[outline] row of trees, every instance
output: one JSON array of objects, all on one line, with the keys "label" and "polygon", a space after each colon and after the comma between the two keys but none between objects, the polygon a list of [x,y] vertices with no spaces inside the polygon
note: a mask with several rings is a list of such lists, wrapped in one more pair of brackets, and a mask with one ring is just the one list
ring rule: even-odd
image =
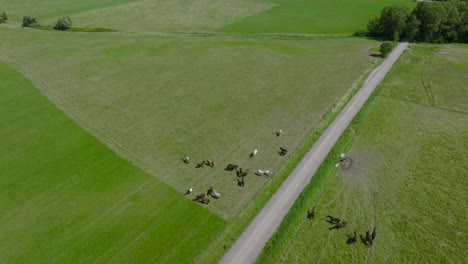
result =
[{"label": "row of trees", "polygon": [[467,0],[446,0],[448,1],[424,2],[419,2],[411,12],[406,6],[390,6],[382,9],[380,17],[370,19],[367,27],[369,36],[389,40],[397,41],[402,38],[419,41],[440,43],[451,42],[457,42],[468,43],[468,4]]},{"label": "row of trees", "polygon": [[[71,28],[72,22],[70,18],[71,17],[65,16],[64,17],[60,17],[56,22],[54,26],[54,29],[59,30],[66,30],[70,28]],[[36,18],[29,16],[24,16],[23,19],[22,27],[41,27],[41,25],[37,23]]]},{"label": "row of trees", "polygon": [[6,22],[8,19],[8,17],[5,11],[4,11],[0,13],[0,24],[5,23],[6,23]]}]

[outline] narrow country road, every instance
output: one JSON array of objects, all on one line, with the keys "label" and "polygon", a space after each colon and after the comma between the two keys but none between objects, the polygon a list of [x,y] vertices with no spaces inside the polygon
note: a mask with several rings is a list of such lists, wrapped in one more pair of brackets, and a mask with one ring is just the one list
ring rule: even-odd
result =
[{"label": "narrow country road", "polygon": [[399,44],[383,63],[370,74],[362,87],[350,101],[330,126],[326,130],[275,194],[255,218],[220,262],[222,264],[242,264],[253,263],[261,252],[263,248],[275,231],[288,211],[304,188],[312,178],[318,168],[341,135],[367,100],[376,87],[383,79],[395,62],[407,47],[408,43],[404,42]]}]

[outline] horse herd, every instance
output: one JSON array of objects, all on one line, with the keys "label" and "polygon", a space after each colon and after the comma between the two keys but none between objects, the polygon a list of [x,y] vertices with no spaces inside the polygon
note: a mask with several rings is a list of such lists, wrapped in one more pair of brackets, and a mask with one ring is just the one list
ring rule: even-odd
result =
[{"label": "horse herd", "polygon": [[[346,227],[347,223],[345,221],[341,221],[341,219],[328,215],[325,217],[328,218],[327,222],[334,225],[329,228],[329,230],[338,229],[345,227]],[[369,232],[371,231],[366,231],[366,235],[364,236],[360,235],[360,238],[362,242],[366,245],[368,245],[372,246],[374,239],[375,241],[376,235],[376,227],[374,227],[372,233]],[[352,244],[356,242],[357,240],[357,235],[356,231],[354,231],[354,235],[348,235],[347,244]],[[316,214],[315,209],[313,206],[312,210],[308,210],[307,213],[307,218],[310,219],[314,219]]]},{"label": "horse herd", "polygon": [[[236,164],[228,164],[224,170],[227,171],[236,171],[237,178],[237,182],[238,186],[243,187],[245,186],[245,180],[246,176],[250,173],[250,169],[243,169]],[[217,192],[215,191],[213,187],[211,187],[206,193],[202,193],[196,196],[193,200],[204,204],[209,204],[210,200],[209,201],[208,196],[218,199],[222,196]],[[215,164],[213,160],[204,160],[196,164],[195,168],[203,168],[204,166],[208,166],[214,168]],[[261,176],[261,175],[270,176],[274,174],[269,170],[264,170],[258,169],[254,174]],[[287,150],[281,146],[278,152],[281,156],[287,155]],[[190,158],[185,154],[182,159],[183,163],[190,164]],[[255,149],[250,153],[250,158],[254,158],[257,154],[259,150]],[[190,189],[186,190],[185,195],[191,194],[196,188],[192,187]],[[277,138],[283,134],[282,129],[279,129],[276,133]]]}]

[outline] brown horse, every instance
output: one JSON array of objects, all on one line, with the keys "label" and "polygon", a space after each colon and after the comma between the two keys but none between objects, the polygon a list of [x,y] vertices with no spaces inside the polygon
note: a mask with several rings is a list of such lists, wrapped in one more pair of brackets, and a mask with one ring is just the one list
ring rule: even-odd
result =
[{"label": "brown horse", "polygon": [[197,200],[199,200],[205,197],[205,193],[200,193],[202,194],[197,195],[195,199],[194,198],[195,202]]},{"label": "brown horse", "polygon": [[214,162],[211,160],[206,160],[205,163],[205,165],[210,166],[212,169],[214,166]]},{"label": "brown horse", "polygon": [[196,168],[200,168],[204,166],[205,164],[205,160],[199,163],[197,163]]},{"label": "brown horse", "polygon": [[244,175],[243,177],[242,175],[240,179],[237,179],[238,182],[238,186],[243,187],[244,187],[245,182],[244,179]]},{"label": "brown horse", "polygon": [[370,231],[366,231],[366,235],[365,239],[367,243],[368,241],[369,245],[373,246],[372,245],[373,241],[372,235],[371,237]]},{"label": "brown horse", "polygon": [[238,167],[238,165],[234,164],[228,164],[226,168],[224,169],[227,171],[232,171],[237,169]]},{"label": "brown horse", "polygon": [[210,200],[207,198],[203,198],[199,200],[199,202],[205,204],[209,204]]},{"label": "brown horse", "polygon": [[335,229],[339,229],[344,227],[348,224],[345,222],[342,222],[338,223],[334,226],[328,229],[330,230]]},{"label": "brown horse", "polygon": [[237,176],[243,177],[248,175],[250,172],[250,170],[248,169],[244,171],[243,172],[242,168],[238,168],[240,169],[237,171]]},{"label": "brown horse", "polygon": [[352,238],[349,234],[348,237],[347,244],[351,244],[356,242],[357,240],[357,236],[356,231],[354,231],[354,235]]},{"label": "brown horse", "polygon": [[312,209],[312,210],[307,211],[307,218],[309,219],[313,219],[315,216],[315,205]]},{"label": "brown horse", "polygon": [[333,223],[336,224],[340,222],[341,220],[338,218],[332,217],[334,216],[327,215],[327,218],[331,219],[328,221],[333,224]]}]

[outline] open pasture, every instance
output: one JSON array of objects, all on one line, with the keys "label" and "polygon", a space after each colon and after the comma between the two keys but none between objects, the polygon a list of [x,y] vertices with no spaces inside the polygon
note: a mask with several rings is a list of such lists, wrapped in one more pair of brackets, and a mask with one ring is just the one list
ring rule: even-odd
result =
[{"label": "open pasture", "polygon": [[272,0],[275,6],[243,19],[219,29],[217,31],[237,33],[297,33],[320,34],[350,34],[359,29],[366,29],[368,19],[378,16],[383,7],[396,4],[409,6],[415,5],[413,1],[409,0],[329,0],[325,1],[319,0],[297,0],[293,1],[285,0]]},{"label": "open pasture", "polygon": [[225,221],[187,199],[182,199],[180,193],[118,156],[114,152],[87,133],[52,104],[24,77],[6,64],[0,63],[0,109],[1,115],[0,140],[2,147],[0,158],[1,175],[0,184],[0,263],[186,263],[193,259],[225,225]]},{"label": "open pasture", "polygon": [[[279,229],[262,254],[257,263],[465,263],[468,240],[464,232],[468,210],[465,202],[468,191],[466,180],[468,169],[466,159],[468,120],[467,94],[468,50],[467,46],[438,47],[412,45],[394,66],[376,92],[351,125],[294,206]],[[332,225],[325,221],[328,214],[347,222],[347,226],[338,230],[329,230]],[[341,152],[346,152],[353,162],[350,167],[334,169]],[[372,246],[366,245],[359,238],[376,226],[376,236]],[[316,209],[315,219],[307,219],[306,214],[314,205]],[[357,234],[357,242],[350,244],[346,243],[355,230]]]},{"label": "open pasture", "polygon": [[[1,44],[1,56],[26,76],[53,102],[68,115],[120,155],[181,192],[192,186],[205,190],[212,186],[221,193],[223,198],[209,205],[209,209],[226,219],[232,219],[270,179],[265,176],[248,175],[244,188],[238,188],[235,173],[222,170],[230,162],[252,171],[259,169],[276,171],[288,157],[277,154],[280,146],[293,150],[321,119],[324,114],[350,87],[375,58],[371,57],[369,49],[376,46],[376,42],[349,38],[305,41],[260,39],[242,39],[227,37],[200,38],[192,37],[160,37],[149,35],[114,33],[99,34],[50,32],[20,29],[0,29],[9,41]],[[195,164],[206,159],[215,160],[215,167],[195,168]],[[181,159],[186,153],[193,162],[185,165]],[[251,160],[248,155],[256,148],[260,152]],[[280,138],[275,133],[281,127],[285,132]]]},{"label": "open pasture", "polygon": [[40,1],[36,0],[16,1],[0,0],[0,7],[8,11],[11,21],[20,22],[24,15],[36,16],[43,23],[51,23],[61,16],[71,16],[75,27],[106,28],[115,29],[120,31],[141,32],[203,31],[215,31],[237,33],[298,33],[321,34],[350,34],[359,29],[365,29],[369,18],[377,16],[383,7],[394,4],[400,4],[410,6],[416,4],[409,0],[297,0],[293,1],[275,0],[201,0],[197,1],[181,0],[168,1],[158,0],[140,0],[76,1],[54,0]]}]

